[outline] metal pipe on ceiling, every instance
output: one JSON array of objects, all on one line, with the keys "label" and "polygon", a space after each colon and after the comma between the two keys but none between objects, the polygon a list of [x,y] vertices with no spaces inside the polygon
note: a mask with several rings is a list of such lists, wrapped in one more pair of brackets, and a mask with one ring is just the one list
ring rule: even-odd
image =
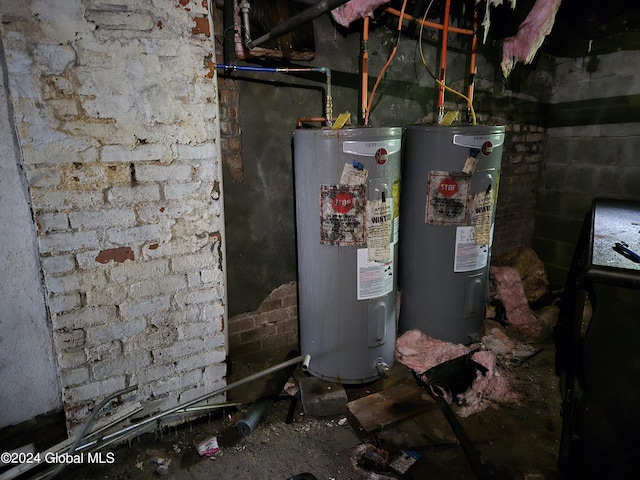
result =
[{"label": "metal pipe on ceiling", "polygon": [[260,45],[268,41],[279,37],[293,30],[299,26],[318,17],[323,14],[346,3],[349,0],[321,0],[321,1],[276,26],[264,35],[256,39],[246,43],[246,47],[251,49]]},{"label": "metal pipe on ceiling", "polygon": [[[234,32],[235,25],[234,18],[234,1],[230,0],[225,0],[223,6],[223,53],[224,63],[229,64],[234,62],[236,58],[234,36],[235,35],[228,32]],[[214,13],[210,11],[209,14],[211,15]]]}]

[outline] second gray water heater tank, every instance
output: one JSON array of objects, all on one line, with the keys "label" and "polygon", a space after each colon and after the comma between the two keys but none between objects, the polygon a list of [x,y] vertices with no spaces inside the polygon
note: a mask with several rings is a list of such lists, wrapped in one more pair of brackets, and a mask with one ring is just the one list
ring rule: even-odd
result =
[{"label": "second gray water heater tank", "polygon": [[399,328],[401,332],[417,329],[431,337],[455,343],[469,344],[480,339],[485,313],[485,304],[488,294],[488,279],[495,214],[505,128],[501,126],[471,126],[447,127],[436,125],[412,125],[405,128],[400,217],[400,246],[399,289],[401,293]]}]

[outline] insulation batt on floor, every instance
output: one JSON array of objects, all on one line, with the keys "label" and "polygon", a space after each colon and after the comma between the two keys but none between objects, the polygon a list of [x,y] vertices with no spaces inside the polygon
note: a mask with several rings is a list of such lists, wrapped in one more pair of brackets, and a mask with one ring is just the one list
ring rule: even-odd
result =
[{"label": "insulation batt on floor", "polygon": [[[492,405],[507,402],[517,401],[517,394],[511,389],[509,379],[502,374],[496,363],[496,356],[490,351],[478,351],[470,358],[488,370],[483,374],[479,372],[469,389],[455,399],[447,399],[452,405],[459,416],[465,417],[483,410]],[[455,344],[429,337],[419,330],[415,329],[406,332],[397,338],[396,349],[396,359],[419,375],[442,363],[459,357],[471,352],[472,348],[459,344]]]},{"label": "insulation batt on floor", "polygon": [[531,310],[527,299],[525,293],[520,273],[515,268],[491,266],[490,269],[491,276],[496,288],[496,294],[495,298],[501,301],[504,306],[509,325],[518,335],[528,339],[539,339],[543,334],[543,327],[541,323]]}]

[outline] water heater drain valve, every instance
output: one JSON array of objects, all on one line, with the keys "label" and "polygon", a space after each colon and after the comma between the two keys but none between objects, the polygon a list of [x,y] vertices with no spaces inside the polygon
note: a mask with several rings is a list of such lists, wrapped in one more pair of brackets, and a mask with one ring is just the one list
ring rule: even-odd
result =
[{"label": "water heater drain valve", "polygon": [[386,377],[390,369],[388,365],[382,357],[378,357],[375,362],[375,368],[378,373],[381,377]]}]

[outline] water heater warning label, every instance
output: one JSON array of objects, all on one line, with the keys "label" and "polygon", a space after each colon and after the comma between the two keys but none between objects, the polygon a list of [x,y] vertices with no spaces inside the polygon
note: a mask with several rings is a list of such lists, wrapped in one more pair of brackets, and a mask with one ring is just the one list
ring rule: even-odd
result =
[{"label": "water heater warning label", "polygon": [[355,186],[351,185],[322,185],[320,195],[320,238],[321,244],[347,246],[365,245],[365,239],[366,186],[362,185]]},{"label": "water heater warning label", "polygon": [[390,293],[393,289],[393,259],[383,263],[369,261],[368,249],[358,249],[357,254],[357,300],[365,300],[379,297]]},{"label": "water heater warning label", "polygon": [[455,255],[454,262],[454,272],[467,272],[477,270],[483,268],[487,265],[489,253],[489,249],[488,245],[480,245],[476,244],[473,226],[456,227]]},{"label": "water heater warning label", "polygon": [[466,224],[467,218],[467,210],[469,191],[469,176],[459,173],[454,173],[438,171],[429,172],[425,218],[425,223],[447,225],[457,225]]}]

